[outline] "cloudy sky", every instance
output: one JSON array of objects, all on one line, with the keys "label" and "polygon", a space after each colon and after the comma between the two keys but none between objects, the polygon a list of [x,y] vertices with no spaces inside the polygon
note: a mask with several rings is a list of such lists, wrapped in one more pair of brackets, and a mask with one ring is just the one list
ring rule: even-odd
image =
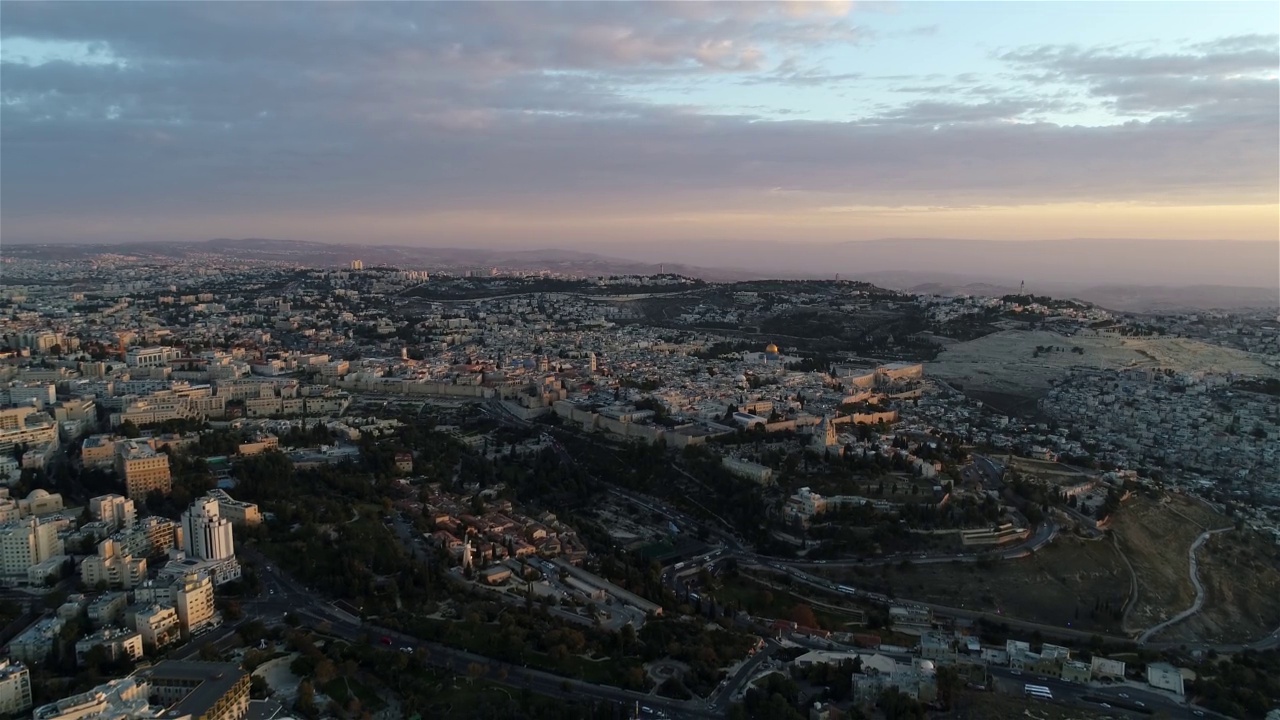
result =
[{"label": "cloudy sky", "polygon": [[1280,5],[1273,2],[876,3],[518,2],[394,3],[6,2],[0,15],[0,215],[4,241],[105,241],[257,236],[320,240],[543,247],[688,240],[829,241],[891,237],[1277,239]]}]

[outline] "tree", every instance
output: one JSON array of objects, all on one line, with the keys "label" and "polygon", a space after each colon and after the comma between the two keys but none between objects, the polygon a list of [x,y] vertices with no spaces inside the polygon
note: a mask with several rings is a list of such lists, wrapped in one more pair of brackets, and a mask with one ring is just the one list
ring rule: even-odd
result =
[{"label": "tree", "polygon": [[819,628],[820,626],[816,617],[812,609],[809,605],[802,603],[798,603],[791,610],[791,619],[799,625],[812,628]]},{"label": "tree", "polygon": [[130,420],[124,420],[118,427],[116,432],[126,438],[132,439],[140,437],[141,433],[138,427]]}]

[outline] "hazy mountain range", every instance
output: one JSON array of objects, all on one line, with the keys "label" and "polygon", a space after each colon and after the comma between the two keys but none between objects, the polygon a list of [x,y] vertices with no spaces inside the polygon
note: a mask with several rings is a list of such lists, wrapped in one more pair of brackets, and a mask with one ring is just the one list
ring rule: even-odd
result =
[{"label": "hazy mountain range", "polygon": [[1280,306],[1280,245],[1253,242],[1213,241],[1074,240],[1022,242],[928,239],[902,239],[824,244],[796,244],[705,242],[680,244],[600,245],[601,253],[556,249],[525,250],[343,244],[250,238],[209,240],[203,242],[28,245],[6,243],[0,254],[45,259],[71,259],[106,254],[178,259],[210,254],[229,260],[281,262],[312,266],[344,266],[356,258],[368,266],[383,265],[452,271],[496,267],[514,270],[544,270],[585,275],[676,273],[716,281],[774,278],[834,278],[865,280],[884,287],[923,293],[993,295],[1016,292],[1025,280],[1027,292],[1080,299],[1113,309],[1139,311]]}]

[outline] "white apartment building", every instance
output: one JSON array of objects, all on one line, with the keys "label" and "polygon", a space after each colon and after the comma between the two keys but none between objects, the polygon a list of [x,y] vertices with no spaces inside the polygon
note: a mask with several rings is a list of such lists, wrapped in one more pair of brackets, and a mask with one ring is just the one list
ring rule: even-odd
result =
[{"label": "white apartment building", "polygon": [[0,571],[6,578],[15,579],[22,578],[17,582],[26,582],[28,574],[28,569],[38,564],[64,554],[63,542],[58,536],[58,524],[50,522],[40,522],[37,518],[30,517],[0,525]]},{"label": "white apartment building", "polygon": [[92,588],[101,583],[110,588],[132,589],[143,582],[147,576],[147,562],[145,558],[133,556],[122,551],[113,539],[105,539],[97,545],[97,555],[87,557],[81,564],[80,569],[81,579],[85,586]]},{"label": "white apartment building", "polygon": [[154,648],[161,648],[178,639],[181,631],[181,622],[173,605],[162,605],[156,604],[136,613],[133,618],[135,629],[140,633],[143,643]]},{"label": "white apartment building", "polygon": [[204,497],[196,500],[187,511],[183,513],[180,520],[183,531],[185,551],[189,557],[205,560],[219,561],[234,558],[233,531],[231,521],[220,516],[219,499],[212,497]]},{"label": "white apartment building", "polygon": [[23,663],[0,658],[0,715],[7,716],[14,716],[31,708],[32,704],[32,696],[29,670]]},{"label": "white apartment building", "polygon": [[131,367],[155,367],[167,364],[170,361],[181,357],[181,351],[175,348],[159,346],[139,347],[131,348],[126,352],[125,363]]},{"label": "white apartment building", "polygon": [[175,591],[175,608],[183,630],[192,633],[217,623],[219,619],[215,611],[214,602],[213,581],[207,576],[191,574],[183,579]]},{"label": "white apartment building", "polygon": [[89,502],[89,510],[93,518],[106,524],[113,531],[133,528],[138,520],[134,501],[117,494],[109,494],[92,498]]}]

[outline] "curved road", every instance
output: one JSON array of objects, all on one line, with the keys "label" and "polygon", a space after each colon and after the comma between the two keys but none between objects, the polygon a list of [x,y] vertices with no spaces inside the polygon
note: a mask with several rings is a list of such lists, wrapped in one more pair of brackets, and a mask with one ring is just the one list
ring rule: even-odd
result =
[{"label": "curved road", "polygon": [[1146,644],[1150,638],[1170,626],[1188,618],[1199,612],[1203,606],[1205,593],[1203,586],[1198,577],[1198,567],[1196,555],[1197,550],[1206,542],[1211,535],[1230,531],[1235,528],[1229,527],[1215,530],[1207,530],[1200,535],[1189,549],[1189,564],[1190,578],[1196,591],[1196,597],[1191,607],[1164,621],[1144,631],[1136,641],[1140,644]]}]

